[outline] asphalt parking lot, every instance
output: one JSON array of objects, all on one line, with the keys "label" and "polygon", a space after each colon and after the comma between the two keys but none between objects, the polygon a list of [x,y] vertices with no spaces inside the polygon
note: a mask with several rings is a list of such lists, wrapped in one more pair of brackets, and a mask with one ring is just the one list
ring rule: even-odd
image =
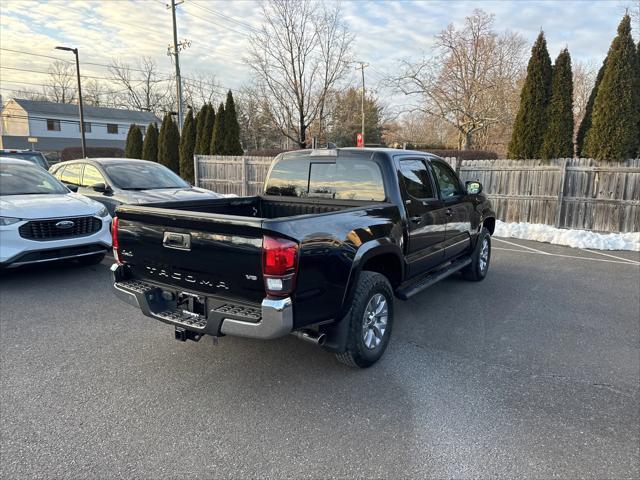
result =
[{"label": "asphalt parking lot", "polygon": [[269,342],[225,337],[214,347],[208,338],[198,343],[176,343],[171,327],[146,318],[110,293],[109,258],[96,267],[60,266],[5,272],[0,278],[1,427],[0,472],[1,478],[95,478],[326,477],[443,478],[532,477],[640,478],[640,255],[636,252],[593,252],[524,241],[495,239],[491,270],[484,283],[468,283],[456,277],[444,281],[407,302],[399,302],[391,345],[381,362],[369,370],[353,370],[336,362],[330,354],[292,337]]}]

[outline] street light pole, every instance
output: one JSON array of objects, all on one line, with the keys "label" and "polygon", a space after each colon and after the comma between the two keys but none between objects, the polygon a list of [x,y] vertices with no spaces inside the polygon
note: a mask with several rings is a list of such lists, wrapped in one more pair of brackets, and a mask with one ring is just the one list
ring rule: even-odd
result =
[{"label": "street light pole", "polygon": [[361,126],[362,146],[365,147],[365,78],[364,69],[369,66],[367,63],[360,61],[358,67],[356,67],[356,70],[360,69],[362,74],[362,86],[361,107]]},{"label": "street light pole", "polygon": [[78,90],[78,102],[79,106],[80,126],[82,149],[82,157],[87,158],[86,148],[86,144],[84,119],[83,104],[81,86],[81,81],[78,50],[77,48],[74,48],[57,46],[56,49],[65,51],[69,51],[73,52],[75,56],[77,76]]}]

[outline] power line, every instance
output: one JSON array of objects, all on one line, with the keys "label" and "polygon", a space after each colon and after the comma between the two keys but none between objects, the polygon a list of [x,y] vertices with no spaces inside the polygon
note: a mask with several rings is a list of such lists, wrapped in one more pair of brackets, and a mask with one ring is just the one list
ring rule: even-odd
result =
[{"label": "power line", "polygon": [[260,30],[247,23],[225,14],[210,9],[201,5],[201,4],[191,1],[190,4],[195,6],[216,16],[227,20],[237,25],[245,28],[254,32],[259,32]]}]

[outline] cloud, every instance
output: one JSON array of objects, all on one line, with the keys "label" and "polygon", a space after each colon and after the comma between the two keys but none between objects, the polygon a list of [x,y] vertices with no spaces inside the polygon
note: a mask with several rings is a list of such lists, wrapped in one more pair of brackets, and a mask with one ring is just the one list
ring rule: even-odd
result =
[{"label": "cloud", "polygon": [[[367,71],[371,87],[382,91],[381,77],[394,72],[400,59],[420,57],[432,47],[434,35],[451,23],[459,26],[476,7],[495,15],[496,29],[520,32],[531,45],[541,28],[545,30],[552,59],[567,45],[574,59],[599,64],[606,54],[621,16],[621,6],[609,1],[548,1],[538,0],[504,1],[439,1],[343,1],[341,5],[344,20],[354,32],[356,59],[369,62],[372,68]],[[0,43],[2,47],[70,59],[69,55],[53,50],[56,45],[63,44],[80,48],[81,61],[108,64],[114,57],[134,65],[141,56],[153,57],[162,71],[171,76],[174,67],[166,49],[172,42],[171,12],[165,8],[165,0],[39,1],[31,0],[3,0],[0,22]],[[224,87],[237,88],[248,82],[250,71],[244,60],[250,45],[251,26],[258,29],[262,22],[261,2],[255,1],[219,1],[191,0],[178,6],[178,36],[191,41],[191,46],[180,53],[182,72],[186,76],[202,73],[214,75]],[[0,65],[46,71],[49,59],[0,50]],[[1,69],[3,88],[17,88],[15,81],[45,82],[47,76]],[[83,65],[83,74],[108,77],[108,69],[99,66]],[[355,70],[349,79],[359,82]],[[225,15],[242,23],[230,21]],[[393,101],[405,102],[404,97]]]}]

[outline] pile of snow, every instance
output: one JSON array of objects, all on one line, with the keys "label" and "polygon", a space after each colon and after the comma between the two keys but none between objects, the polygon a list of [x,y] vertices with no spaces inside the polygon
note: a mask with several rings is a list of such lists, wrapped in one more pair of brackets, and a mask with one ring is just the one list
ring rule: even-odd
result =
[{"label": "pile of snow", "polygon": [[582,230],[575,230],[559,229],[548,225],[540,224],[516,223],[507,223],[497,220],[494,235],[498,237],[513,238],[538,241],[584,249],[611,250],[621,250],[640,251],[640,232],[630,233],[617,233],[603,234]]}]

